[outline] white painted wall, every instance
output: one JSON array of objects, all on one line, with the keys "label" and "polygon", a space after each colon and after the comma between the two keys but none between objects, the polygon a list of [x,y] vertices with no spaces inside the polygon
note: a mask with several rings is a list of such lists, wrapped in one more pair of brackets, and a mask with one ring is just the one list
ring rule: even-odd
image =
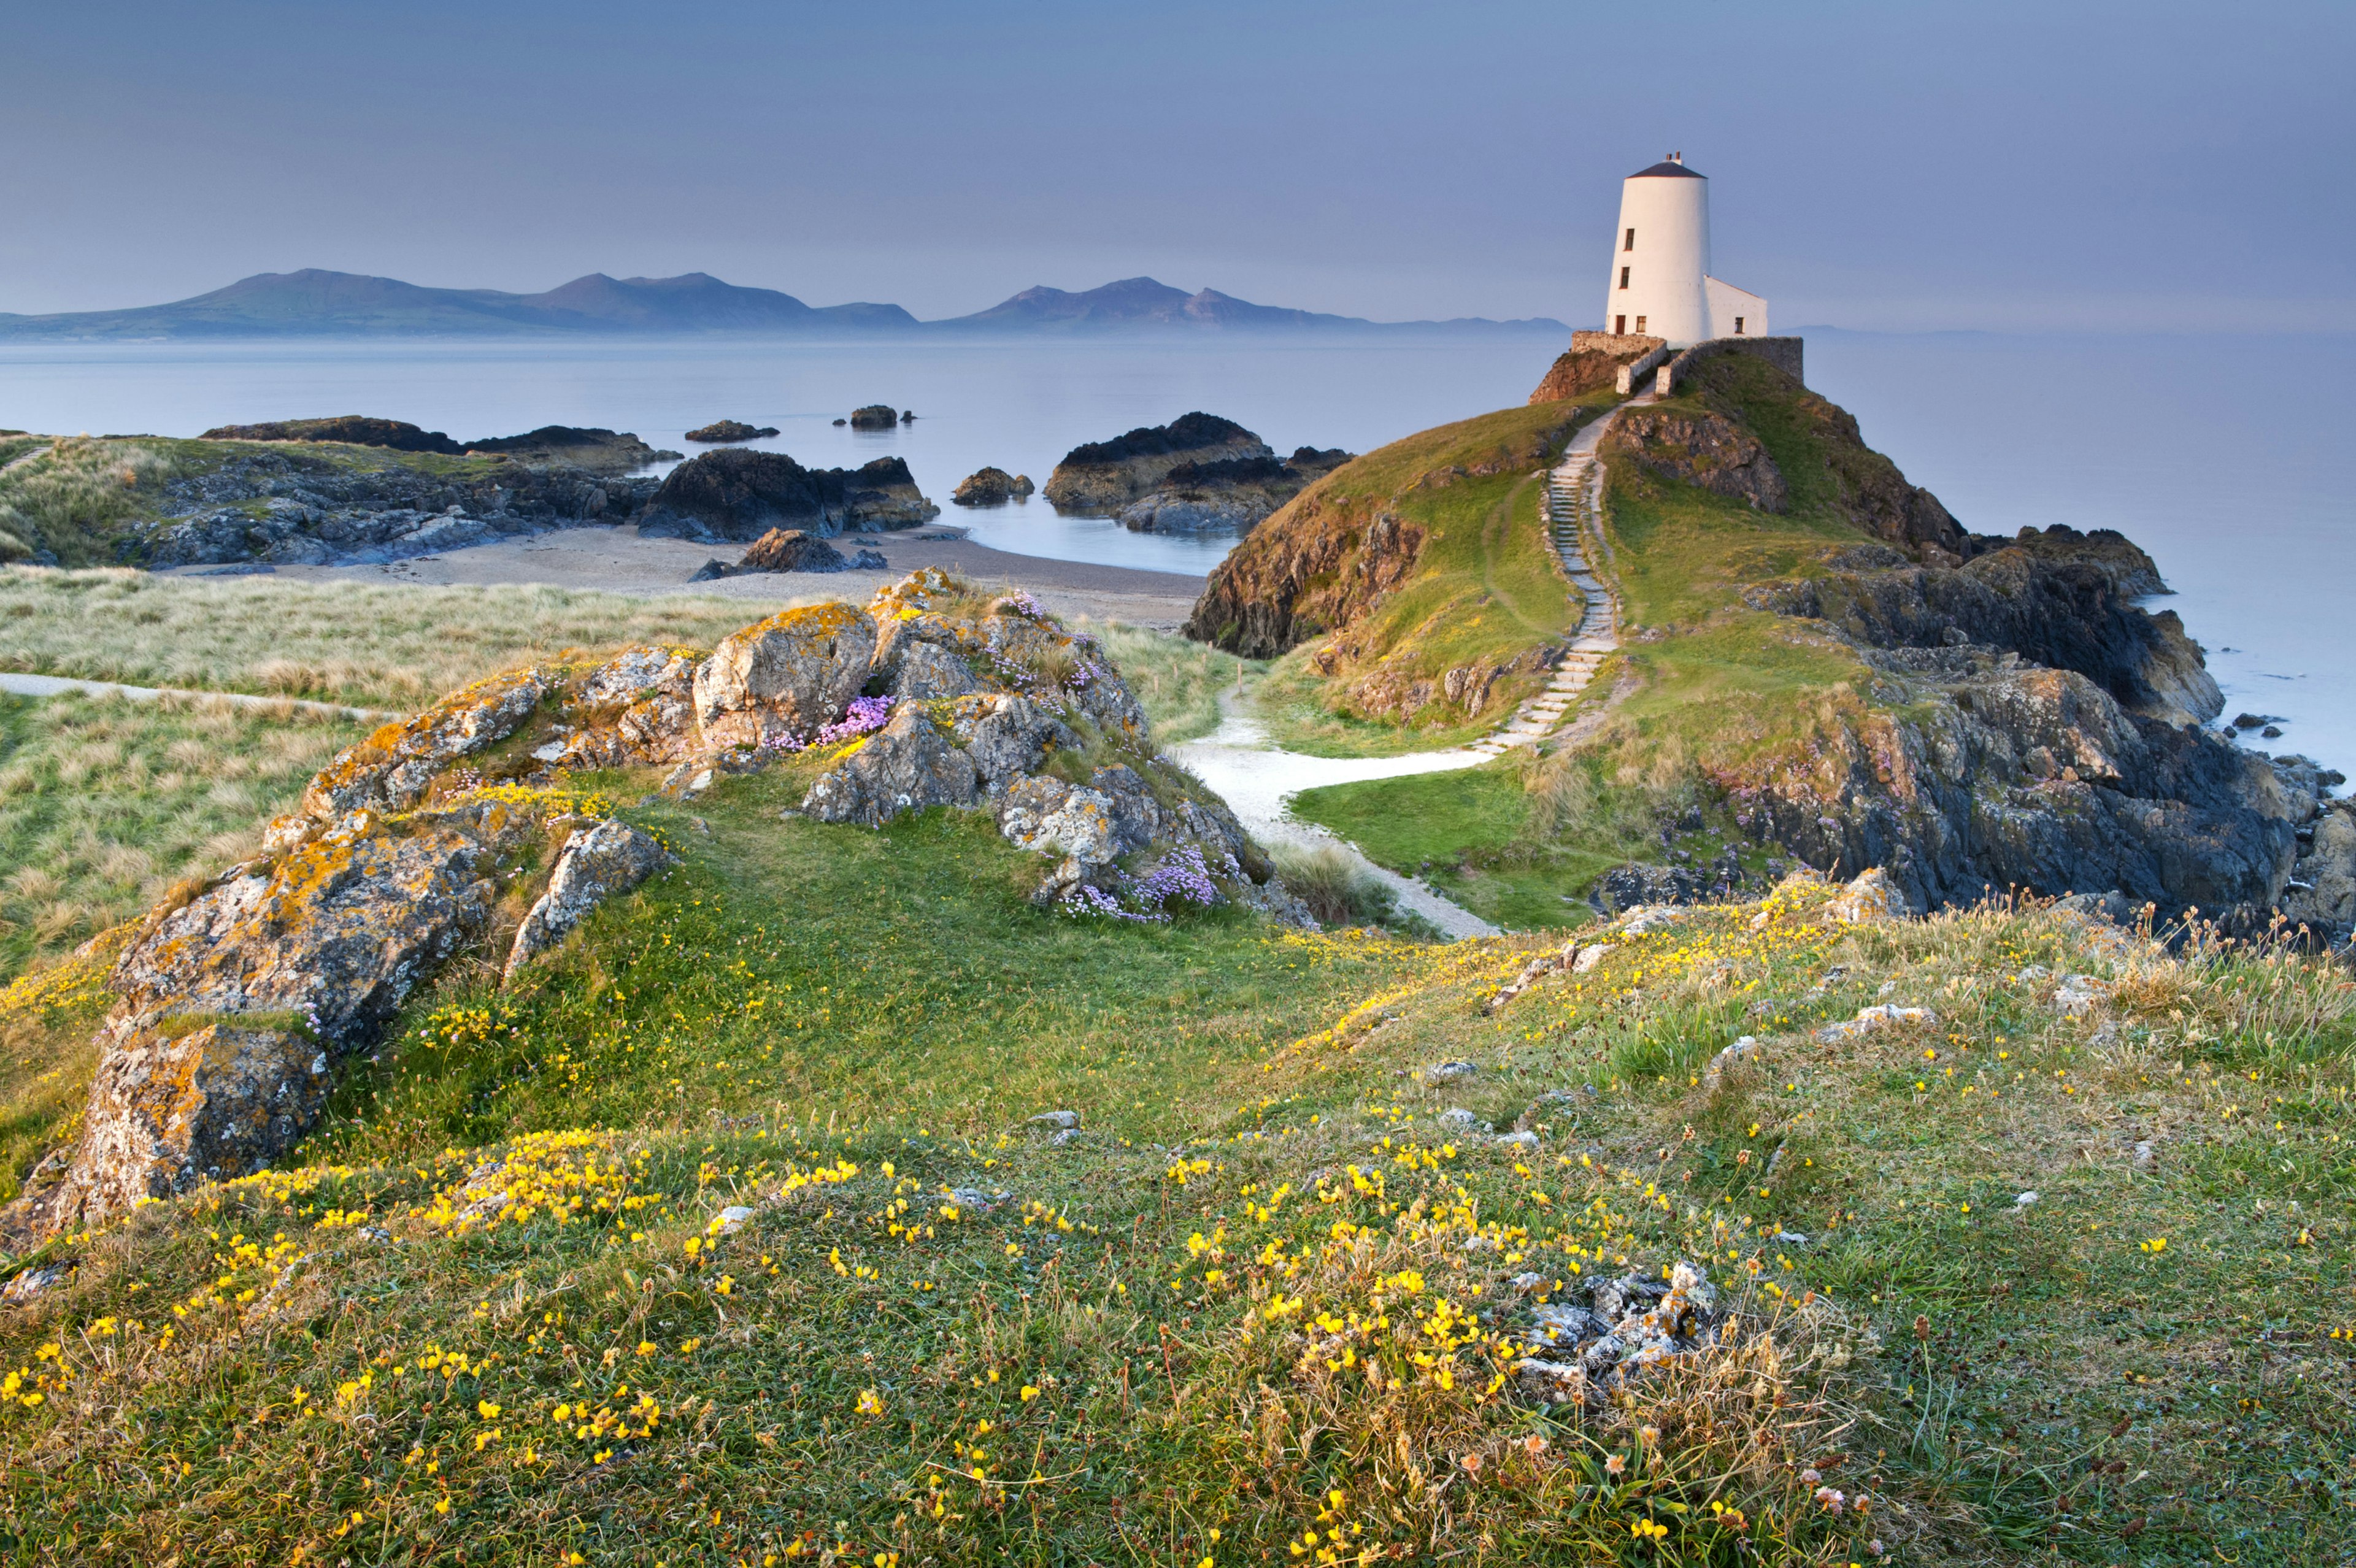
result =
[{"label": "white painted wall", "polygon": [[1639,174],[1624,180],[1618,225],[1614,229],[1604,318],[1605,331],[1659,336],[1677,348],[1712,336],[1710,309],[1705,284],[1710,261],[1707,178],[1679,169],[1677,173]]},{"label": "white painted wall", "polygon": [[1713,277],[1705,278],[1710,337],[1769,336],[1767,302],[1763,298]]}]

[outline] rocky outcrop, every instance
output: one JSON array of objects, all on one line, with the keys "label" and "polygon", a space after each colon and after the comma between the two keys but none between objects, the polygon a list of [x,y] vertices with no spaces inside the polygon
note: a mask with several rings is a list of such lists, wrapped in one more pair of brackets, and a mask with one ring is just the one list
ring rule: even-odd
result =
[{"label": "rocky outcrop", "polygon": [[776,437],[781,432],[775,427],[758,427],[731,419],[722,419],[703,427],[685,432],[683,438],[689,442],[708,444],[736,443]]},{"label": "rocky outcrop", "polygon": [[987,466],[967,477],[955,490],[952,498],[958,506],[986,507],[1004,505],[1011,500],[1028,497],[1036,488],[1027,475],[1012,475],[994,466]]},{"label": "rocky outcrop", "polygon": [[884,557],[871,549],[860,549],[849,560],[830,545],[801,530],[772,529],[753,544],[735,565],[711,560],[688,580],[691,582],[763,572],[800,572],[827,573],[855,570],[885,570],[888,564]]},{"label": "rocky outcrop", "polygon": [[619,475],[661,461],[678,460],[683,453],[653,448],[631,432],[619,432],[600,427],[570,427],[551,425],[510,437],[488,438],[467,443],[468,455],[500,457],[528,466],[565,465],[600,475]]},{"label": "rocky outcrop", "polygon": [[199,439],[212,441],[333,443],[380,447],[393,450],[457,456],[467,449],[441,432],[427,432],[409,422],[363,416],[345,416],[227,425],[205,431]]},{"label": "rocky outcrop", "polygon": [[[376,1044],[404,1000],[457,955],[476,952],[516,979],[605,902],[638,886],[671,859],[655,835],[620,821],[596,819],[563,782],[567,770],[666,767],[671,789],[703,789],[714,774],[772,768],[792,754],[819,759],[802,810],[823,821],[879,827],[909,811],[942,805],[988,812],[1002,836],[1048,860],[1036,897],[1070,913],[1160,921],[1174,902],[1237,901],[1287,920],[1307,918],[1225,806],[1155,752],[1144,711],[1100,650],[1017,594],[987,601],[936,571],[896,582],[862,609],[841,603],[787,611],[734,633],[707,656],[675,647],[632,646],[598,664],[546,664],[482,680],[349,748],[313,779],[295,811],[270,826],[262,856],[156,908],[116,961],[91,1100],[72,1149],[53,1151],[0,1217],[0,1244],[97,1223],[139,1201],[248,1172],[292,1150],[326,1105],[340,1061]],[[498,909],[529,906],[513,938],[495,946]]]},{"label": "rocky outcrop", "polygon": [[901,421],[899,411],[889,405],[867,405],[855,410],[849,417],[849,423],[852,428],[866,429],[892,428]]},{"label": "rocky outcrop", "polygon": [[1154,491],[1182,464],[1209,464],[1229,459],[1272,459],[1274,452],[1254,433],[1229,421],[1198,411],[1189,413],[1163,427],[1140,427],[1110,441],[1085,444],[1072,449],[1056,467],[1042,494],[1058,510],[1111,514]]},{"label": "rocky outcrop", "polygon": [[1979,553],[1961,567],[1913,565],[1893,549],[1876,557],[1869,547],[1837,553],[1826,575],[1757,586],[1745,595],[1756,607],[1825,621],[1859,646],[1928,648],[1977,645],[2011,652],[2037,664],[2075,671],[2096,682],[2131,712],[2175,725],[2204,722],[2222,712],[2222,696],[2174,613],[2149,613],[2134,603],[2134,597],[2165,590],[2151,560],[2121,535],[2104,529],[2090,535],[2060,527],[2045,531],[2026,528],[2018,541],[1976,540]]},{"label": "rocky outcrop", "polygon": [[2173,916],[2190,904],[2243,929],[2261,924],[2289,880],[2297,824],[2314,809],[2287,794],[2268,761],[2203,731],[2131,716],[2103,688],[2077,672],[2039,667],[1987,648],[1895,649],[1868,656],[1879,679],[1876,703],[1815,737],[1807,752],[1720,781],[1752,832],[1793,848],[1812,865],[1843,876],[1879,864],[1916,910],[1964,902],[2017,888],[2049,895],[2114,889]]},{"label": "rocky outcrop", "polygon": [[697,670],[693,688],[696,718],[706,744],[716,746],[758,746],[780,737],[807,738],[839,717],[867,679],[876,644],[874,622],[851,605],[830,603],[785,611],[726,637]]},{"label": "rocky outcrop", "polygon": [[1710,410],[1690,410],[1669,404],[1624,409],[1603,440],[1604,455],[1627,459],[1647,473],[1676,482],[1694,485],[1771,513],[1785,510],[1787,485],[1762,442],[1731,419]]},{"label": "rocky outcrop", "polygon": [[1293,509],[1257,529],[1216,567],[1183,629],[1185,635],[1251,658],[1269,658],[1354,620],[1413,574],[1426,535],[1422,528],[1384,508],[1368,515],[1363,505],[1324,501],[1313,491],[1293,503]]},{"label": "rocky outcrop", "polygon": [[157,910],[117,962],[110,982],[116,1002],[100,1035],[100,1065],[72,1157],[0,1216],[0,1228],[36,1234],[95,1223],[136,1203],[248,1171],[292,1148],[325,1103],[335,1057],[369,1043],[411,990],[488,923],[499,861],[527,842],[534,825],[503,802],[477,801],[396,821],[359,810],[275,859],[238,867],[183,905]]},{"label": "rocky outcrop", "polygon": [[1302,446],[1281,464],[1271,457],[1182,463],[1169,472],[1152,493],[1121,509],[1118,518],[1131,531],[1175,533],[1248,532],[1314,481],[1351,460],[1354,454],[1336,449],[1325,451]]},{"label": "rocky outcrop", "polygon": [[634,434],[599,428],[546,426],[519,435],[459,443],[439,432],[427,432],[407,422],[359,415],[215,427],[198,438],[204,440],[348,444],[445,456],[495,456],[530,465],[560,464],[611,475],[680,454],[653,449]]},{"label": "rocky outcrop", "polygon": [[362,470],[291,444],[282,449],[239,452],[201,472],[166,482],[156,526],[127,545],[126,561],[154,567],[240,563],[337,564],[384,562],[574,525],[616,521],[635,512],[658,489],[656,479],[618,477],[565,462],[535,466],[517,459],[471,472],[434,473],[391,460],[379,468]]},{"label": "rocky outcrop", "polygon": [[1891,460],[1865,445],[1854,417],[1762,358],[1730,352],[1698,361],[1674,401],[1655,408],[1710,411],[1731,420],[1755,438],[1762,432],[1773,440],[1772,463],[1793,496],[1924,561],[1951,562],[1970,556],[1973,541],[1933,494],[1909,483]]},{"label": "rocky outcrop", "polygon": [[517,933],[503,970],[503,979],[510,979],[535,956],[558,944],[592,912],[609,898],[632,891],[673,859],[656,837],[624,822],[609,820],[574,829],[568,837],[553,868],[546,890],[531,906]]},{"label": "rocky outcrop", "polygon": [[1665,346],[1665,338],[1627,335],[1616,336],[1600,333],[1575,334],[1573,347],[1558,357],[1526,400],[1531,404],[1570,400],[1615,384],[1619,369]]},{"label": "rocky outcrop", "polygon": [[809,470],[783,453],[729,448],[701,454],[673,470],[635,519],[642,534],[707,540],[754,539],[773,528],[795,528],[827,539],[846,531],[873,531],[915,526],[938,517],[938,508],[919,493],[903,458],[881,457],[856,470]]}]

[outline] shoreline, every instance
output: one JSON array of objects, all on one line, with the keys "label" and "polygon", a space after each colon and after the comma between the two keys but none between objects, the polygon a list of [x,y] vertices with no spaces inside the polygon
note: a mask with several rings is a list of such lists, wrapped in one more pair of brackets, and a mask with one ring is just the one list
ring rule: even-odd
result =
[{"label": "shoreline", "polygon": [[[439,586],[536,585],[645,597],[699,595],[779,604],[835,598],[862,601],[911,571],[938,566],[987,586],[1021,587],[1058,615],[1082,615],[1173,632],[1187,618],[1208,577],[1023,555],[976,543],[952,525],[932,525],[901,533],[848,533],[828,542],[877,549],[891,564],[885,570],[750,574],[691,583],[688,579],[710,560],[740,558],[747,542],[710,543],[641,536],[633,524],[573,526],[382,563],[332,565],[278,564],[252,573],[302,581],[350,581]],[[156,575],[185,577],[223,574],[219,567],[175,567]]]}]

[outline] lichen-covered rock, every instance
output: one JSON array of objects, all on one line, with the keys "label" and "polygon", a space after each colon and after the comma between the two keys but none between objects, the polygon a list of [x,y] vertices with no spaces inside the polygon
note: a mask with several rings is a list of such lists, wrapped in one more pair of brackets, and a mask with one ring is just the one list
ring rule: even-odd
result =
[{"label": "lichen-covered rock", "polygon": [[1026,697],[1003,692],[964,697],[950,706],[948,719],[958,742],[967,752],[986,788],[995,791],[1037,768],[1052,747],[1077,747],[1078,740],[1055,713]]},{"label": "lichen-covered rock", "polygon": [[839,717],[866,679],[876,645],[873,622],[850,605],[832,603],[785,611],[724,639],[697,671],[694,681],[694,707],[705,746],[757,746],[775,734],[790,733],[804,739]]},{"label": "lichen-covered rock", "polygon": [[504,802],[478,801],[391,824],[371,811],[356,812],[272,864],[239,868],[182,907],[160,911],[123,952],[110,978],[117,1001],[100,1034],[100,1066],[79,1143],[60,1179],[11,1207],[0,1228],[37,1232],[98,1221],[144,1197],[162,1197],[210,1179],[241,1175],[293,1146],[322,1103],[336,1056],[370,1042],[413,987],[486,926],[495,895],[490,872],[531,835],[531,824]]},{"label": "lichen-covered rock", "polygon": [[1033,894],[1035,901],[1046,903],[1099,875],[1121,855],[1141,847],[1146,840],[1134,833],[1134,818],[1126,826],[1115,798],[1105,791],[1069,784],[1049,775],[1020,778],[1004,791],[998,806],[1001,832],[1017,847],[1063,858]]},{"label": "lichen-covered rock", "polygon": [[1826,908],[1826,918],[1844,923],[1863,923],[1874,921],[1904,917],[1911,912],[1905,897],[1882,869],[1876,867],[1866,869],[1840,890]]},{"label": "lichen-covered rock", "polygon": [[565,708],[571,729],[533,755],[565,769],[591,770],[676,761],[696,746],[698,731],[693,702],[694,657],[683,650],[639,646],[626,649],[592,673]]},{"label": "lichen-covered rock", "polygon": [[623,822],[608,820],[572,832],[560,854],[546,889],[531,907],[518,932],[503,971],[503,979],[509,978],[532,957],[561,942],[572,929],[607,899],[631,891],[673,859],[651,835]]},{"label": "lichen-covered rock", "polygon": [[902,813],[938,805],[967,806],[977,803],[980,784],[973,760],[955,743],[954,738],[921,705],[905,704],[897,709],[884,729],[860,743],[849,757],[815,781],[801,808],[817,820],[877,827]]},{"label": "lichen-covered rock", "polygon": [[142,1199],[167,1197],[205,1181],[235,1177],[265,1165],[295,1145],[325,1104],[329,1083],[327,1053],[321,1044],[298,1029],[218,1022],[176,1035],[152,1029],[134,1032],[105,1054],[91,1092],[82,1145],[59,1186],[46,1193],[56,1226],[84,1224],[125,1210]]},{"label": "lichen-covered rock", "polygon": [[907,639],[895,659],[885,688],[891,697],[919,700],[950,699],[983,689],[964,656],[937,644]]},{"label": "lichen-covered rock", "polygon": [[423,803],[434,777],[458,760],[481,752],[510,735],[533,715],[552,687],[548,674],[537,667],[493,676],[459,690],[409,720],[387,725],[343,752],[308,784],[295,814],[273,826],[268,843],[273,849],[302,839],[326,823],[362,808],[406,811]]}]

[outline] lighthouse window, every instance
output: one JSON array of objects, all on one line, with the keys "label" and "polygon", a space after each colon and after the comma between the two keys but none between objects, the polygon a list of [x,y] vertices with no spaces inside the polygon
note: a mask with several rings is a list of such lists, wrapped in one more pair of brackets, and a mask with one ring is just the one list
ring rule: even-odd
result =
[{"label": "lighthouse window", "polygon": [[1629,288],[1631,269],[1624,265],[1620,272],[1619,289],[1625,290]]},{"label": "lighthouse window", "polygon": [[1734,319],[1733,327],[1734,335],[1739,336],[1745,335],[1745,318],[1738,315]]},{"label": "lighthouse window", "polygon": [[1625,315],[1620,315],[1615,317],[1615,322],[1614,334],[1625,336],[1627,327],[1627,318]]},{"label": "lighthouse window", "polygon": [[1634,245],[1635,230],[1633,227],[1625,230],[1625,237],[1623,244],[1623,251],[1632,252]]},{"label": "lighthouse window", "polygon": [[1635,327],[1636,334],[1640,336],[1644,335],[1646,331],[1646,316],[1641,315],[1636,317]]}]

